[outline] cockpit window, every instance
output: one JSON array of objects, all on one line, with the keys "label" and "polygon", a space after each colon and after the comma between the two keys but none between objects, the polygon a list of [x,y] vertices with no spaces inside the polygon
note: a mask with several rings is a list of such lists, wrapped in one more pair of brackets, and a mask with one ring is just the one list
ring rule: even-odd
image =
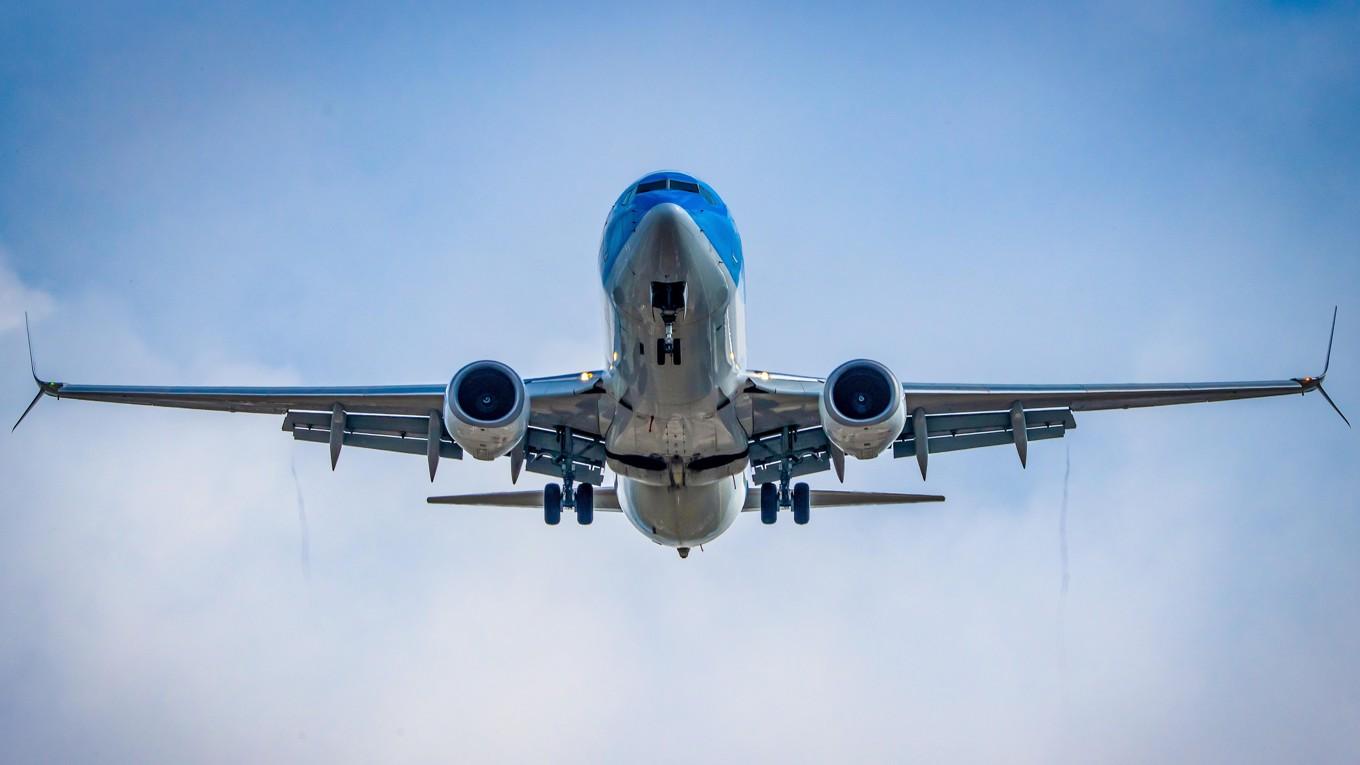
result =
[{"label": "cockpit window", "polygon": [[630,204],[635,196],[651,192],[668,190],[701,195],[708,204],[715,206],[721,206],[721,202],[712,190],[692,180],[685,180],[674,178],[662,178],[639,183],[627,192],[621,200],[621,204]]}]

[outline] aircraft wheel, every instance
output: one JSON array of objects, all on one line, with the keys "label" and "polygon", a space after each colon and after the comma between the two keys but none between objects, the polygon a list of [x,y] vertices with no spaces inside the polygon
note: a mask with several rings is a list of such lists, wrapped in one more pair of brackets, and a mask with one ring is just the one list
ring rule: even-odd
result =
[{"label": "aircraft wheel", "polygon": [[769,525],[774,524],[777,520],[777,515],[779,507],[778,487],[772,483],[763,483],[760,490],[760,510],[762,523]]},{"label": "aircraft wheel", "polygon": [[545,486],[544,493],[544,514],[545,522],[549,525],[555,525],[560,524],[562,503],[562,490],[560,485],[553,483]]},{"label": "aircraft wheel", "polygon": [[798,483],[794,485],[793,496],[793,514],[795,523],[801,525],[807,524],[810,518],[810,490],[808,484],[804,483]]},{"label": "aircraft wheel", "polygon": [[577,521],[579,525],[590,525],[593,520],[593,486],[590,484],[583,483],[578,485],[575,492]]}]

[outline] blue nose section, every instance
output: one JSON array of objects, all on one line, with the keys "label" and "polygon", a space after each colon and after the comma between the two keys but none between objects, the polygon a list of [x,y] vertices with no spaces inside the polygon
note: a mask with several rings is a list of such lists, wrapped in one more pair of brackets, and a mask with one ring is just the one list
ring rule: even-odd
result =
[{"label": "blue nose section", "polygon": [[657,173],[645,177],[627,190],[609,214],[601,244],[600,264],[603,281],[609,283],[617,260],[626,245],[655,211],[668,221],[653,220],[659,231],[667,226],[679,230],[685,221],[680,217],[683,213],[718,254],[734,284],[741,284],[744,265],[740,238],[724,203],[710,188],[691,177],[673,173]]}]

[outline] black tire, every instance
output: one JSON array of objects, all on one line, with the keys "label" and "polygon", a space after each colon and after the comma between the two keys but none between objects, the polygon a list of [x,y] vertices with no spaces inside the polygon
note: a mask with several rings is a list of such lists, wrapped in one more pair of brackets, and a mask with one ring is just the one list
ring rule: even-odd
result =
[{"label": "black tire", "polygon": [[560,485],[553,483],[545,486],[544,493],[544,520],[549,525],[555,525],[560,524],[562,504],[562,490]]},{"label": "black tire", "polygon": [[676,366],[681,366],[681,340],[678,338],[673,338],[672,345],[672,351],[671,355],[672,363]]},{"label": "black tire", "polygon": [[810,489],[807,483],[796,483],[793,489],[793,515],[795,523],[799,525],[806,525],[810,519]]},{"label": "black tire", "polygon": [[657,364],[660,366],[664,366],[667,353],[665,347],[665,342],[663,338],[658,338],[656,345],[656,354]]},{"label": "black tire", "polygon": [[583,483],[578,485],[575,491],[575,508],[578,525],[590,525],[593,520],[593,485]]},{"label": "black tire", "polygon": [[777,520],[779,506],[778,487],[772,483],[763,483],[760,489],[760,510],[762,524],[773,525]]}]

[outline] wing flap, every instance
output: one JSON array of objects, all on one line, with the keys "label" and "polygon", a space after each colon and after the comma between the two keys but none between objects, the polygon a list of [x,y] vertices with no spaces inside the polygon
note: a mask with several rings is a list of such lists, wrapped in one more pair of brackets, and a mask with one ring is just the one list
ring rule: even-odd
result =
[{"label": "wing flap", "polygon": [[[930,454],[969,449],[1014,444],[1014,435],[1008,430],[955,435],[929,436],[928,443]],[[1050,427],[1026,428],[1026,437],[1028,441],[1042,440],[1063,437],[1065,429],[1061,424]],[[916,442],[914,438],[907,438],[893,443],[893,457],[899,458],[916,456]]]},{"label": "wing flap", "polygon": [[[424,440],[427,434],[429,425],[429,416],[411,416],[346,414],[345,429],[351,432],[402,437],[417,436]],[[285,418],[281,429],[292,432],[298,428],[330,430],[332,416],[331,412],[290,411]]]},{"label": "wing flap", "polygon": [[[346,446],[410,454],[426,455],[429,441],[423,437],[401,437],[352,432],[344,432],[341,443]],[[292,431],[295,440],[326,444],[329,440],[329,430],[297,428]],[[441,458],[462,460],[463,454],[461,447],[450,441],[441,440],[439,454]]]}]

